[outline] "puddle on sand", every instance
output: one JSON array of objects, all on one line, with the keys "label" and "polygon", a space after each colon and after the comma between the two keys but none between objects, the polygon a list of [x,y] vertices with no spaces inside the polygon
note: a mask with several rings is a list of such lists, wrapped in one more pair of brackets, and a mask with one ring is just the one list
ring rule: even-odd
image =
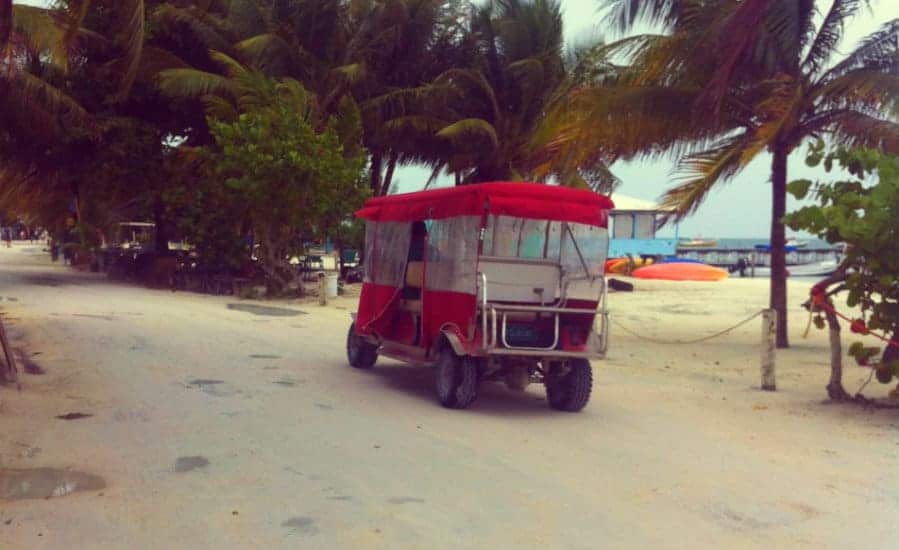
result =
[{"label": "puddle on sand", "polygon": [[206,379],[195,379],[188,382],[189,385],[198,386],[205,386],[222,384],[223,382],[222,380]]},{"label": "puddle on sand", "polygon": [[425,501],[424,499],[416,497],[394,497],[388,499],[388,502],[392,504],[424,503]]},{"label": "puddle on sand", "polygon": [[253,304],[232,304],[227,304],[227,308],[230,310],[240,311],[263,316],[290,317],[307,314],[303,311],[276,307],[255,305]]},{"label": "puddle on sand", "polygon": [[74,492],[99,490],[106,488],[106,483],[101,477],[91,474],[75,471],[47,468],[37,468],[33,469],[0,469],[0,500],[44,499],[64,496]]},{"label": "puddle on sand", "polygon": [[282,523],[282,527],[288,528],[295,532],[310,535],[318,532],[315,522],[311,517],[299,516],[297,517],[292,517]]},{"label": "puddle on sand", "polygon": [[248,357],[254,359],[281,359],[281,356],[277,355],[265,354],[252,354]]},{"label": "puddle on sand", "polygon": [[68,420],[74,420],[86,418],[89,418],[93,416],[92,414],[77,412],[72,412],[56,416],[57,419]]},{"label": "puddle on sand", "polygon": [[94,319],[104,320],[109,321],[115,321],[114,317],[111,315],[86,314],[72,314],[72,316],[79,317]]},{"label": "puddle on sand", "polygon": [[185,473],[197,469],[207,467],[210,463],[206,457],[200,456],[186,456],[177,458],[174,468],[175,473]]},{"label": "puddle on sand", "polygon": [[186,385],[187,388],[195,388],[209,395],[216,397],[230,397],[241,392],[226,384],[222,380],[208,379],[197,379],[189,381]]}]

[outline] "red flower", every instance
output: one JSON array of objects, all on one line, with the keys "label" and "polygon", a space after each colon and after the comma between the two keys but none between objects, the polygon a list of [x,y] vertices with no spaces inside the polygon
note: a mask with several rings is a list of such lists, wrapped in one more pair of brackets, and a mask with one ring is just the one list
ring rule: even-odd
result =
[{"label": "red flower", "polygon": [[865,321],[862,319],[853,320],[850,326],[850,329],[853,333],[862,334],[864,335],[869,333]]}]

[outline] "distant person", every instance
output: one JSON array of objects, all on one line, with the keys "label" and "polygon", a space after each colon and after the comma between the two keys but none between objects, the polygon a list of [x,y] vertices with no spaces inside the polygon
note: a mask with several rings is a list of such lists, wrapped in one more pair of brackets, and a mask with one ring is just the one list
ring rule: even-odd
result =
[{"label": "distant person", "polygon": [[11,247],[12,236],[12,232],[10,228],[6,227],[3,230],[2,238],[5,243],[7,248]]}]

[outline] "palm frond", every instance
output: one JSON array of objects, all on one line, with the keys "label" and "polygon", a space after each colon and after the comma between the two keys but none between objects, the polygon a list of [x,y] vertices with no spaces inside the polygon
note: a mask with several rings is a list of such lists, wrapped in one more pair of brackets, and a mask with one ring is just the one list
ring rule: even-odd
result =
[{"label": "palm frond", "polygon": [[279,81],[276,87],[276,92],[288,100],[286,101],[292,104],[297,112],[301,113],[305,120],[312,121],[316,119],[318,115],[318,102],[315,94],[306,89],[300,82],[294,79],[287,78]]},{"label": "palm frond", "polygon": [[680,0],[611,0],[608,4],[604,22],[619,32],[626,32],[638,24],[670,27],[676,22],[683,9],[684,2]]},{"label": "palm frond", "polygon": [[70,0],[66,6],[65,15],[65,25],[66,29],[64,39],[64,46],[68,51],[72,48],[76,40],[79,36],[85,19],[86,18],[91,4],[91,0]]},{"label": "palm frond", "polygon": [[800,114],[807,105],[802,86],[791,77],[786,75],[781,75],[775,78],[764,81],[757,85],[760,90],[764,90],[760,98],[752,108],[755,115],[755,124],[748,125],[746,141],[741,158],[741,162],[744,167],[761,152],[771,147],[779,140],[786,140],[787,130],[796,127],[799,121]]},{"label": "palm frond", "polygon": [[17,34],[22,36],[28,49],[39,56],[46,63],[57,67],[65,71],[68,67],[69,53],[65,44],[65,30],[56,23],[51,10],[27,5],[15,4],[12,8],[14,29]]},{"label": "palm frond", "polygon": [[228,27],[232,30],[238,39],[245,37],[251,37],[258,34],[266,29],[266,20],[260,4],[257,0],[231,0],[229,4],[226,19]]},{"label": "palm frond", "polygon": [[466,91],[464,85],[473,90],[486,100],[490,108],[493,120],[499,120],[502,116],[496,93],[492,86],[481,71],[473,69],[451,69],[446,71],[435,79],[434,84],[450,83],[462,92]]},{"label": "palm frond", "polygon": [[346,84],[353,85],[361,81],[364,77],[366,73],[366,68],[364,63],[352,63],[333,68],[333,73],[339,76]]},{"label": "palm frond", "polygon": [[4,116],[18,121],[18,131],[28,134],[37,134],[47,138],[58,137],[65,130],[71,131],[73,126],[90,135],[96,130],[95,118],[77,101],[63,91],[40,78],[27,72],[20,72],[9,78],[0,80],[0,91],[7,101],[0,102],[0,108],[5,110]]},{"label": "palm frond", "polygon": [[177,68],[175,69],[167,69],[160,72],[157,79],[159,87],[163,94],[175,98],[185,98],[196,99],[207,95],[224,94],[234,97],[234,84],[224,76],[195,69]]},{"label": "palm frond", "polygon": [[[745,66],[741,61],[746,59],[751,51],[758,47],[758,37],[764,21],[769,14],[769,0],[744,0],[729,14],[713,27],[714,34],[711,46],[719,53],[716,66],[702,93],[697,100],[697,107],[713,116],[718,116],[724,98],[732,88],[733,81]],[[795,38],[793,29],[787,28],[785,32],[787,38],[781,38],[782,42],[790,43],[790,39]],[[790,20],[785,17],[774,18],[778,23]],[[800,2],[782,3],[797,6]],[[701,49],[696,49],[700,56],[705,55]],[[792,15],[799,10],[787,10]]]},{"label": "palm frond", "polygon": [[697,210],[713,186],[734,176],[742,166],[744,135],[738,135],[724,140],[710,149],[684,157],[678,164],[676,171],[676,179],[683,182],[664,193],[661,203],[661,208],[670,212],[665,218],[666,223],[669,218],[679,221]]},{"label": "palm frond", "polygon": [[238,61],[230,56],[222,52],[214,50],[210,50],[209,55],[211,60],[224,69],[227,76],[232,77],[237,77],[246,74],[248,71],[246,67]]},{"label": "palm frond", "polygon": [[426,136],[435,136],[442,128],[446,127],[446,121],[435,117],[420,115],[409,115],[395,118],[385,122],[383,129],[388,132],[395,132],[399,134],[411,135],[418,134]]},{"label": "palm frond", "polygon": [[446,104],[450,97],[456,95],[457,89],[449,83],[445,84],[426,84],[422,86],[392,89],[386,91],[362,103],[361,107],[366,116],[376,115],[379,120],[386,120],[424,110],[427,102],[434,104]]},{"label": "palm frond", "polygon": [[813,42],[805,56],[801,67],[806,74],[816,74],[827,64],[843,36],[845,22],[856,13],[861,6],[862,0],[835,0],[820,26]]},{"label": "palm frond", "polygon": [[436,133],[437,136],[441,138],[446,139],[456,144],[464,143],[471,144],[473,139],[478,145],[482,145],[485,138],[495,150],[499,145],[499,141],[496,130],[490,123],[482,119],[470,118],[460,120],[446,126]]},{"label": "palm frond", "polygon": [[154,10],[151,17],[156,23],[173,28],[180,28],[188,31],[194,36],[208,49],[227,51],[232,44],[225,36],[226,22],[217,19],[205,11],[182,8],[167,3],[160,6]]},{"label": "palm frond", "polygon": [[809,93],[810,99],[820,105],[824,109],[851,108],[873,113],[879,113],[894,104],[899,96],[899,73],[890,74],[880,70],[861,68],[851,71],[813,88]]},{"label": "palm frond", "polygon": [[210,95],[205,95],[202,99],[207,116],[220,121],[235,121],[240,116],[237,108],[233,102],[220,96]]},{"label": "palm frond", "polygon": [[842,60],[822,75],[819,81],[827,82],[856,69],[863,68],[885,70],[892,72],[899,70],[899,17],[886,23],[879,29],[862,40],[857,47]]},{"label": "palm frond", "polygon": [[889,154],[895,155],[899,154],[899,125],[894,121],[851,111],[838,111],[823,119],[822,123],[823,129],[829,129],[831,135],[837,144],[849,147],[856,147],[861,146],[878,149]]},{"label": "palm frond", "polygon": [[144,43],[145,13],[144,0],[127,0],[122,4],[124,11],[123,16],[124,24],[121,34],[123,38],[122,47],[124,53],[121,59],[121,63],[123,67],[121,83],[120,84],[118,98],[123,99],[128,96],[140,68],[141,54]]},{"label": "palm frond", "polygon": [[7,45],[11,36],[13,25],[12,0],[0,0],[0,53],[5,54]]},{"label": "palm frond", "polygon": [[273,76],[281,76],[288,73],[292,63],[293,47],[277,34],[267,33],[254,36],[237,43],[234,47],[242,59],[266,73]]},{"label": "palm frond", "polygon": [[143,82],[153,82],[161,71],[168,69],[173,69],[180,68],[184,69],[191,68],[190,65],[169,50],[159,48],[150,46],[145,46],[142,50],[140,64],[136,79]]}]

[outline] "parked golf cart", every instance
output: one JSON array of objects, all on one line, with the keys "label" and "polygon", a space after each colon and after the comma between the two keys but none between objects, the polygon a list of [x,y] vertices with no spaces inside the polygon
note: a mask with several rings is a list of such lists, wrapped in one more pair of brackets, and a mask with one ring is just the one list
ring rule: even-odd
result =
[{"label": "parked golf cart", "polygon": [[588,402],[592,388],[591,358],[603,358],[607,347],[608,321],[605,302],[606,286],[603,271],[608,249],[607,219],[612,200],[590,191],[527,183],[487,183],[370,199],[356,215],[367,221],[364,261],[364,281],[359,304],[347,336],[348,363],[357,368],[371,368],[380,355],[413,364],[435,366],[437,397],[445,407],[465,408],[475,400],[481,381],[501,380],[514,389],[522,390],[530,383],[545,383],[549,405],[562,411],[580,411]]}]

